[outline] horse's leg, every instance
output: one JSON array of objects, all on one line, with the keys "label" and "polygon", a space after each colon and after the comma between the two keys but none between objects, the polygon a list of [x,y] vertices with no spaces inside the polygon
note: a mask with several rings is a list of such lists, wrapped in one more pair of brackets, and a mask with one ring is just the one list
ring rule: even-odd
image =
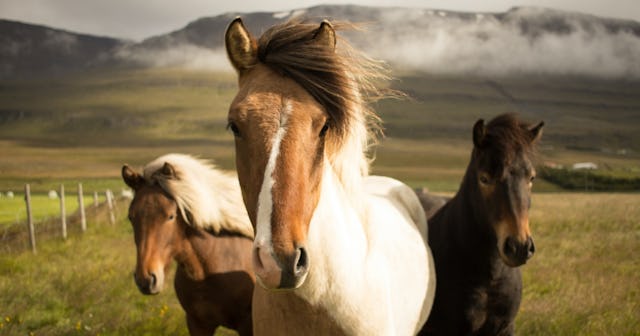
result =
[{"label": "horse's leg", "polygon": [[217,327],[215,325],[212,329],[210,324],[202,324],[195,318],[193,316],[187,315],[187,325],[189,332],[190,336],[209,336],[213,335]]},{"label": "horse's leg", "polygon": [[252,336],[253,334],[253,328],[251,312],[241,321],[238,325],[237,331],[240,336]]},{"label": "horse's leg", "polygon": [[514,321],[511,321],[508,326],[498,333],[497,336],[514,336],[515,334],[515,325]]}]

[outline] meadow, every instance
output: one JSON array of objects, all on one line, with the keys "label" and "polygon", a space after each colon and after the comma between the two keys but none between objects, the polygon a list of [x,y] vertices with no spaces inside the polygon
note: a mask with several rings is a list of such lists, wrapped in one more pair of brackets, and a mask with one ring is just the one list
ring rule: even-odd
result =
[{"label": "meadow", "polygon": [[[12,198],[4,197],[0,199],[0,231],[5,227],[16,225],[21,225],[25,223],[27,215],[26,210],[26,206],[24,198],[24,192],[19,192]],[[31,194],[31,202],[32,216],[35,223],[40,222],[48,219],[60,217],[60,198],[53,199],[46,195],[39,194],[35,195]],[[77,194],[71,196],[67,190],[65,193],[65,210],[67,214],[71,214],[77,211],[79,207]],[[86,206],[92,205],[94,202],[93,194],[84,193],[83,204]],[[104,202],[106,197],[102,193],[98,198],[98,202]]]},{"label": "meadow", "polygon": [[[0,193],[10,190],[20,194],[27,182],[36,196],[65,184],[68,208],[75,204],[75,186],[82,181],[86,194],[111,188],[117,196],[125,186],[119,176],[124,162],[137,169],[157,156],[170,152],[188,153],[215,160],[219,168],[234,169],[233,136],[225,130],[227,108],[236,86],[233,74],[164,69],[150,69],[90,73],[68,78],[52,78],[35,81],[8,81],[0,83]],[[384,121],[386,136],[374,150],[373,173],[399,178],[411,186],[449,195],[457,190],[471,151],[471,127],[478,118],[488,119],[500,113],[518,111],[529,122],[546,121],[540,149],[540,164],[550,162],[568,167],[575,162],[597,162],[604,174],[640,176],[640,139],[636,134],[640,126],[640,87],[637,83],[595,82],[569,78],[490,79],[437,77],[417,74],[401,74],[391,85],[408,93],[410,99],[380,101],[374,105]],[[542,179],[535,180],[531,224],[537,248],[536,256],[524,267],[524,295],[516,331],[522,335],[639,335],[640,299],[638,289],[640,277],[640,193],[570,193]],[[10,248],[0,255],[0,335],[187,335],[184,316],[170,285],[158,296],[147,297],[139,293],[131,277],[135,261],[135,246],[125,212],[127,201],[119,201],[117,225],[109,225],[104,217],[89,216],[88,229],[83,235],[76,231],[65,241],[55,236],[39,242],[37,255],[25,248]],[[18,195],[11,204],[0,198],[0,209],[11,222],[23,200]],[[55,216],[59,210],[55,200],[47,216]]]},{"label": "meadow", "polygon": [[[532,229],[537,248],[536,254],[523,268],[524,289],[522,305],[516,323],[518,335],[637,335],[640,330],[640,293],[637,285],[640,281],[640,220],[640,194],[541,193],[534,195],[531,217]],[[170,286],[157,296],[145,296],[139,293],[132,279],[132,272],[135,265],[135,246],[130,226],[122,210],[115,226],[107,225],[106,221],[90,222],[87,233],[71,235],[67,241],[52,239],[40,244],[37,255],[25,250],[2,254],[0,258],[0,292],[12,294],[0,296],[0,335],[187,335],[184,315]],[[120,201],[117,208],[126,209],[126,201]],[[217,335],[231,334],[228,330],[221,330]]]}]

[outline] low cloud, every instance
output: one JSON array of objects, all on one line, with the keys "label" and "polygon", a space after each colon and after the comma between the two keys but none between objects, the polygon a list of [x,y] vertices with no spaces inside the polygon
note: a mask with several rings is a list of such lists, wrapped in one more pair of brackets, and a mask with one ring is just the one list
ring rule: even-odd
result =
[{"label": "low cloud", "polygon": [[[545,17],[545,13],[535,12],[514,13],[521,16],[500,21],[496,16],[477,14],[472,17],[450,16],[448,12],[424,11],[413,15],[420,16],[417,24],[407,24],[406,18],[392,12],[383,15],[381,26],[386,29],[377,32],[367,43],[372,54],[391,63],[394,68],[418,70],[430,73],[449,74],[503,75],[518,74],[547,74],[580,75],[609,78],[640,78],[640,37],[636,36],[631,29],[614,31],[598,21],[587,22],[584,16],[578,18],[553,16]],[[526,22],[522,21],[535,14],[535,18]],[[415,23],[416,17],[408,22]]]},{"label": "low cloud", "polygon": [[213,50],[189,44],[182,44],[166,48],[123,48],[116,53],[116,57],[126,61],[153,67],[178,67],[195,70],[232,71],[232,68],[223,49]]}]

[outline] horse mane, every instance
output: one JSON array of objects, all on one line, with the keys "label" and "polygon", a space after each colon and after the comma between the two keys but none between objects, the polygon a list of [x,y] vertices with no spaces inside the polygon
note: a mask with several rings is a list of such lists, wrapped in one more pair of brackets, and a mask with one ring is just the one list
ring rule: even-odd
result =
[{"label": "horse mane", "polygon": [[[212,231],[217,234],[223,230],[239,234],[253,239],[254,233],[243,203],[239,185],[236,177],[216,169],[211,163],[183,154],[167,154],[156,159],[146,165],[143,170],[143,176],[147,183],[156,183],[176,201],[178,209],[186,222],[192,226]],[[173,166],[176,176],[169,176],[160,172],[166,162]]]},{"label": "horse mane", "polygon": [[[313,40],[319,28],[319,24],[306,22],[302,19],[295,18],[287,22],[271,27],[259,38],[257,56],[259,61],[277,72],[294,80],[313,96],[329,115],[329,129],[326,139],[326,152],[336,174],[347,191],[355,191],[362,178],[368,175],[370,160],[368,150],[382,134],[379,117],[367,105],[365,101],[379,99],[394,92],[390,90],[384,92],[374,83],[389,80],[388,71],[382,62],[371,59],[350,46],[348,42],[336,34],[337,41],[336,46],[317,42]],[[335,22],[331,24],[336,31],[358,28],[354,25],[344,22]]]},{"label": "horse mane", "polygon": [[529,129],[531,125],[522,121],[513,113],[505,113],[497,116],[488,122],[486,126],[486,135],[485,140],[487,145],[496,149],[504,156],[504,162],[510,162],[519,151],[529,156],[535,156],[536,152],[536,147]]}]

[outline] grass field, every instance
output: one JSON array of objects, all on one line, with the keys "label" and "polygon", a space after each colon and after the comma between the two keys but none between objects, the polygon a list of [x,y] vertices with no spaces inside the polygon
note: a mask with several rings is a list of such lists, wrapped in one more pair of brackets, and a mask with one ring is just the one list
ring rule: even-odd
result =
[{"label": "grass field", "polygon": [[[24,199],[24,192],[18,193],[14,198],[0,197],[0,230],[5,226],[20,224],[26,223],[26,203]],[[60,198],[51,199],[46,195],[35,195],[31,194],[31,201],[32,216],[35,223],[51,218],[55,218],[60,216]],[[70,215],[78,209],[78,198],[77,194],[72,196],[65,191],[65,212]],[[93,204],[94,198],[85,193],[83,198],[83,202],[85,206]],[[97,198],[99,202],[105,202],[105,196],[103,194]]]},{"label": "grass field", "polygon": [[[13,221],[23,210],[22,190],[27,182],[39,203],[48,190],[57,190],[62,182],[66,186],[68,212],[75,205],[75,186],[82,181],[85,194],[110,189],[117,195],[125,186],[120,177],[120,169],[125,162],[137,169],[155,157],[174,151],[214,159],[220,168],[234,169],[233,136],[225,131],[227,108],[236,88],[234,75],[169,69],[149,69],[90,74],[42,81],[0,82],[0,192],[11,190],[18,195],[10,202],[0,198],[0,223]],[[541,78],[509,79],[452,78],[405,74],[392,85],[409,93],[411,100],[384,100],[374,105],[385,122],[386,136],[375,150],[373,173],[395,177],[413,186],[449,194],[457,190],[469,158],[472,125],[479,117],[487,120],[500,113],[518,111],[529,122],[546,121],[539,160],[569,166],[576,162],[596,162],[607,175],[640,176],[640,85],[634,83]],[[532,228],[537,248],[536,256],[523,268],[525,285],[522,308],[517,321],[518,335],[640,335],[640,296],[640,193],[567,193],[539,178],[534,185]],[[187,335],[183,315],[171,288],[156,297],[139,295],[130,275],[135,263],[135,251],[130,227],[121,211],[117,226],[90,223],[86,234],[72,234],[68,240],[48,239],[38,242],[38,254],[12,248],[0,257],[0,335]],[[38,208],[49,214],[59,212],[57,200]]]},{"label": "grass field", "polygon": [[[524,282],[523,302],[517,320],[517,333],[521,335],[637,335],[640,330],[640,292],[637,287],[640,282],[640,211],[638,194],[618,194],[543,193],[534,196],[531,217],[533,234],[536,240],[537,252],[527,265],[523,266]],[[131,275],[135,262],[135,250],[130,226],[122,213],[117,225],[92,225],[85,235],[73,235],[68,241],[52,240],[40,244],[38,253],[15,251],[0,256],[0,292],[12,294],[0,296],[0,335],[187,335],[183,313],[170,285],[159,295],[150,297],[141,295],[136,288]]]}]

